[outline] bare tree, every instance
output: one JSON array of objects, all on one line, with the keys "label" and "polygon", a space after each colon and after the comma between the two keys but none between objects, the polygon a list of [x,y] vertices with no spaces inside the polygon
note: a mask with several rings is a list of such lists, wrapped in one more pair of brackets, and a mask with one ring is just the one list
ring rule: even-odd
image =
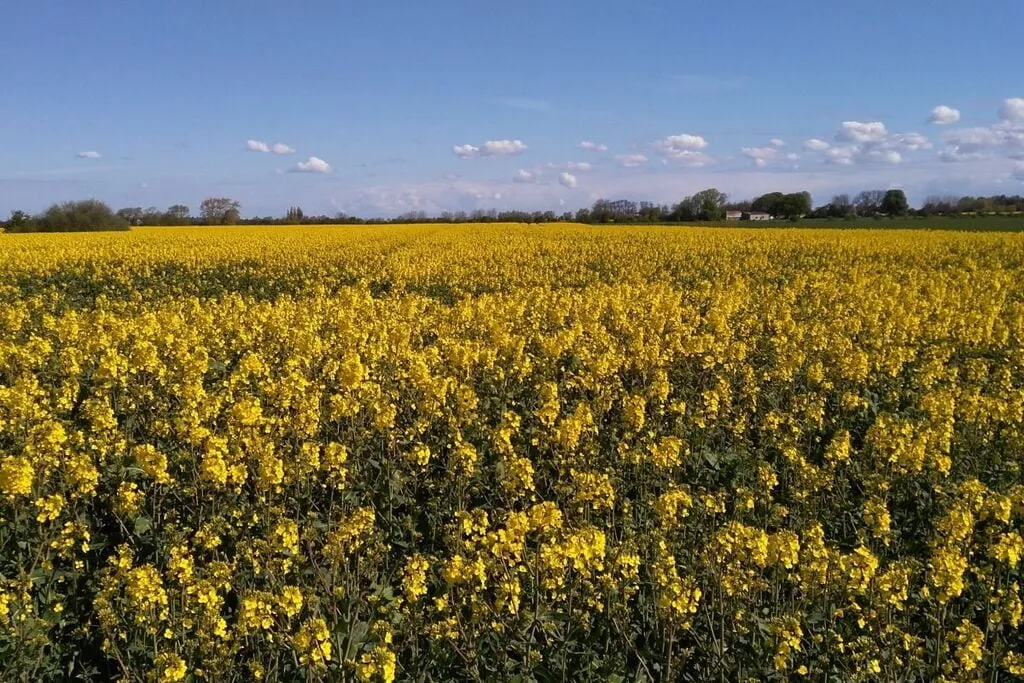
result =
[{"label": "bare tree", "polygon": [[228,198],[212,197],[204,200],[201,204],[200,211],[202,220],[205,224],[214,225],[229,225],[236,224],[240,219],[240,204],[235,200]]}]

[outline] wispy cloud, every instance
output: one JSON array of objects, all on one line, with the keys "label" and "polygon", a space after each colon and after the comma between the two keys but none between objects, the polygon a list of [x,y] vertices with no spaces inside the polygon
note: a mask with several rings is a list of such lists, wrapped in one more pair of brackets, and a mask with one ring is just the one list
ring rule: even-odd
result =
[{"label": "wispy cloud", "polygon": [[293,154],[296,150],[292,147],[286,144],[282,143],[277,143],[272,147],[271,151],[276,154],[283,155]]},{"label": "wispy cloud", "polygon": [[607,145],[589,140],[584,140],[577,145],[578,148],[582,150],[605,153],[608,149]]},{"label": "wispy cloud", "polygon": [[637,167],[647,163],[648,159],[645,154],[636,154],[620,155],[616,157],[616,161],[622,166],[628,168]]},{"label": "wispy cloud", "polygon": [[87,159],[94,160],[99,159],[103,156],[97,151],[91,150],[89,151],[81,151],[76,154],[77,158]]}]

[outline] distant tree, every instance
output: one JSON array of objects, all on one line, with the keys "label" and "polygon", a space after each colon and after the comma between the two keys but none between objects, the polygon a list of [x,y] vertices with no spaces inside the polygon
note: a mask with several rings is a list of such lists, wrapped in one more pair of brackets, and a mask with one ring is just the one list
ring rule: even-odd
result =
[{"label": "distant tree", "polygon": [[605,199],[598,199],[593,205],[590,211],[590,222],[597,223],[606,223],[614,220],[614,212],[612,208],[612,202]]},{"label": "distant tree", "polygon": [[143,212],[141,220],[141,225],[150,226],[159,226],[167,224],[167,218],[166,214],[155,207],[149,207]]},{"label": "distant tree", "polygon": [[646,222],[656,223],[663,220],[663,208],[656,204],[649,202],[641,202],[639,210],[639,218]]},{"label": "distant tree", "polygon": [[745,200],[743,201],[732,201],[725,204],[723,208],[727,211],[737,211],[743,213],[753,211],[753,200]]},{"label": "distant tree", "polygon": [[205,224],[212,225],[232,225],[237,223],[240,219],[240,205],[237,201],[227,198],[212,197],[203,200],[201,204],[200,211],[202,220]]},{"label": "distant tree", "polygon": [[166,213],[168,225],[187,225],[190,221],[190,207],[183,205],[177,204],[169,207]]},{"label": "distant tree", "polygon": [[143,209],[140,207],[125,207],[117,211],[117,215],[127,222],[130,225],[141,225],[143,217]]},{"label": "distant tree", "polygon": [[296,225],[302,223],[305,216],[301,208],[297,206],[288,208],[285,219],[287,224]]},{"label": "distant tree", "polygon": [[854,202],[857,214],[860,216],[870,217],[881,212],[882,208],[882,203],[885,197],[885,191],[881,190],[870,190],[859,193]]},{"label": "distant tree", "polygon": [[30,215],[23,211],[15,210],[11,212],[9,220],[6,223],[6,230],[9,232],[18,232],[29,231],[31,228],[32,219]]},{"label": "distant tree", "polygon": [[751,210],[767,213],[775,217],[782,218],[796,219],[810,214],[812,198],[809,192],[802,192],[786,194],[779,192],[773,192],[760,196],[751,203]]},{"label": "distant tree", "polygon": [[714,188],[708,188],[697,193],[690,198],[691,205],[696,214],[696,219],[703,221],[719,221],[725,219],[725,211],[724,207],[728,199],[727,195]]},{"label": "distant tree", "polygon": [[575,214],[574,218],[575,222],[580,223],[586,224],[591,223],[593,219],[591,210],[587,208],[579,208]]},{"label": "distant tree", "polygon": [[113,212],[111,208],[103,202],[94,199],[71,201],[52,205],[32,223],[38,231],[46,232],[96,231],[109,230],[126,230],[130,227],[125,219]]},{"label": "distant tree", "polygon": [[905,192],[900,189],[891,189],[886,192],[881,204],[881,212],[890,216],[904,216],[908,214],[909,210],[909,204]]},{"label": "distant tree", "polygon": [[843,218],[855,211],[853,202],[848,194],[840,194],[833,197],[828,206],[829,210],[828,212],[831,217],[838,218]]}]

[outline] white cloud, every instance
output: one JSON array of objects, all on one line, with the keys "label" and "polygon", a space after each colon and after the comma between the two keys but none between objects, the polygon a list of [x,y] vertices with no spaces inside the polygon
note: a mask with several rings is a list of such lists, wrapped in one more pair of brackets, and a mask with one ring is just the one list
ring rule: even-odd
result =
[{"label": "white cloud", "polygon": [[464,159],[473,158],[479,156],[481,151],[480,148],[473,145],[465,144],[467,145],[457,145],[453,147],[454,154]]},{"label": "white cloud", "polygon": [[91,150],[87,151],[82,151],[78,152],[76,156],[83,159],[100,159],[102,156],[98,151]]},{"label": "white cloud", "polygon": [[783,140],[779,138],[773,138],[770,142],[771,145],[775,147],[785,147],[787,143]]},{"label": "white cloud", "polygon": [[801,158],[800,154],[796,153],[789,153],[786,155],[786,159],[790,161],[796,161],[801,159]]},{"label": "white cloud", "polygon": [[250,139],[246,141],[246,147],[248,151],[258,152],[263,153],[268,153],[270,150],[269,146],[264,142],[256,140]]},{"label": "white cloud", "polygon": [[489,140],[479,146],[469,144],[453,146],[453,153],[463,159],[486,157],[508,157],[520,154],[526,150],[527,146],[522,141],[518,140]]},{"label": "white cloud", "polygon": [[946,125],[959,122],[962,113],[957,109],[944,105],[939,105],[932,110],[929,121],[938,125]]},{"label": "white cloud", "polygon": [[636,167],[647,163],[648,159],[645,154],[631,154],[627,155],[620,155],[615,158],[622,167]]},{"label": "white cloud", "polygon": [[328,174],[332,172],[332,168],[330,164],[316,156],[312,156],[303,162],[299,162],[292,171],[302,173],[307,173]]},{"label": "white cloud", "polygon": [[689,154],[706,148],[709,144],[706,139],[701,136],[697,135],[682,133],[684,134],[672,135],[653,143],[652,147],[655,151],[663,156],[675,159],[685,159]]},{"label": "white cloud", "polygon": [[593,169],[593,165],[588,162],[568,162],[567,167],[570,171],[581,171],[585,172]]},{"label": "white cloud", "polygon": [[973,160],[983,158],[1004,145],[1011,146],[1015,144],[1013,131],[1001,129],[993,125],[993,127],[975,127],[952,131],[942,136],[947,147],[939,156],[943,161],[952,162]]},{"label": "white cloud", "polygon": [[1016,165],[1012,175],[1013,178],[1019,180],[1024,181],[1024,162],[1018,162]]},{"label": "white cloud", "polygon": [[979,160],[985,158],[985,154],[977,152],[962,152],[958,147],[952,147],[940,151],[938,156],[941,161],[949,163],[956,163]]},{"label": "white cloud", "polygon": [[292,147],[283,143],[277,143],[270,149],[273,153],[281,155],[293,154],[296,150]]},{"label": "white cloud", "polygon": [[528,184],[537,182],[537,174],[525,169],[519,169],[517,173],[513,178],[513,181],[519,183]]},{"label": "white cloud", "polygon": [[881,142],[888,136],[888,132],[884,123],[876,121],[870,122],[847,121],[842,123],[841,127],[836,136],[836,140],[858,143],[862,143]]},{"label": "white cloud", "polygon": [[528,148],[522,141],[518,140],[493,140],[485,142],[483,146],[483,152],[489,156],[512,156],[520,154]]},{"label": "white cloud", "polygon": [[744,147],[741,151],[743,155],[751,159],[756,167],[765,167],[769,161],[776,159],[779,155],[779,150],[775,147]]},{"label": "white cloud", "polygon": [[1009,98],[1004,101],[1000,111],[1000,118],[1004,121],[1015,123],[1020,123],[1024,124],[1024,98]]},{"label": "white cloud", "polygon": [[841,165],[853,165],[855,162],[855,158],[859,151],[857,147],[852,145],[846,145],[848,146],[831,147],[825,151],[825,162],[830,164]]},{"label": "white cloud", "polygon": [[929,139],[920,133],[895,134],[882,144],[892,147],[900,147],[909,151],[915,151],[927,149],[931,149],[933,145]]},{"label": "white cloud", "polygon": [[674,161],[689,166],[700,167],[708,164],[712,161],[711,157],[701,151],[709,145],[706,139],[699,135],[685,134],[671,135],[664,139],[656,141],[651,145],[652,149],[666,160]]},{"label": "white cloud", "polygon": [[880,163],[896,165],[901,163],[905,160],[900,152],[895,150],[877,149],[873,149],[866,152],[863,157],[867,160]]},{"label": "white cloud", "polygon": [[1009,98],[1004,101],[999,113],[1000,121],[991,125],[949,131],[942,136],[947,147],[938,155],[941,160],[949,162],[971,161],[997,155],[1013,158],[1024,152],[1024,98]]},{"label": "white cloud", "polygon": [[588,140],[584,140],[577,145],[579,149],[598,152],[606,152],[608,149],[607,145]]},{"label": "white cloud", "polygon": [[572,189],[576,188],[578,184],[578,181],[576,176],[567,172],[562,172],[559,176],[559,183],[567,188]]},{"label": "white cloud", "polygon": [[830,149],[831,145],[827,142],[816,138],[812,138],[807,140],[804,144],[805,149],[816,152],[821,152]]}]

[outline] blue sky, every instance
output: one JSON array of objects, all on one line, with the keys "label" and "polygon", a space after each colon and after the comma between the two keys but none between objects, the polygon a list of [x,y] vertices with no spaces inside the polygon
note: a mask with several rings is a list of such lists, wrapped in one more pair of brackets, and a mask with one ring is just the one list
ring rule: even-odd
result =
[{"label": "blue sky", "polygon": [[346,212],[367,215],[482,208],[575,209],[602,197],[672,202],[703,187],[716,186],[738,200],[773,190],[809,189],[820,204],[836,192],[902,186],[916,201],[931,193],[1024,193],[1024,99],[1020,38],[1024,7],[1020,0],[924,1],[718,0],[710,4],[650,0],[386,0],[339,2],[335,0],[179,0],[175,2],[33,0],[6,4],[0,54],[0,215],[14,209],[37,211],[54,201],[94,196],[119,206],[197,205],[207,195],[235,197],[247,215],[278,215],[297,203],[308,213]]}]

